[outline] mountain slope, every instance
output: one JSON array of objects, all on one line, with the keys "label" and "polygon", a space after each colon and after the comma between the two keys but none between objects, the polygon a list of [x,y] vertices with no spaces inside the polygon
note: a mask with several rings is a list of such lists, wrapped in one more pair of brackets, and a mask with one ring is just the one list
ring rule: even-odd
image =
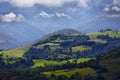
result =
[{"label": "mountain slope", "polygon": [[24,56],[30,55],[35,57],[33,58],[52,59],[56,59],[54,60],[59,59],[72,58],[89,57],[97,57],[95,56],[100,55],[104,53],[114,49],[120,46],[120,35],[119,37],[120,31],[102,31],[104,32],[99,32],[87,34],[76,34],[62,35],[61,33],[59,34],[55,34],[53,35],[49,34],[52,36],[46,36],[49,38],[44,38],[43,40],[39,40],[32,45],[30,49],[26,52]]},{"label": "mountain slope", "polygon": [[[8,49],[12,48],[19,47],[22,45],[30,44],[31,43],[35,40],[36,40],[45,34],[43,33],[45,32],[43,32],[35,27],[32,26],[26,23],[18,23],[10,24],[12,23],[6,24],[2,23],[0,26],[0,41],[1,39],[0,48],[3,49]],[[11,24],[11,26],[8,25]]]},{"label": "mountain slope", "polygon": [[2,33],[0,33],[0,49],[7,49],[11,47],[12,48],[13,47],[17,47],[16,43],[17,45],[17,42],[20,42],[16,40],[16,39]]},{"label": "mountain slope", "polygon": [[120,47],[116,49],[115,49],[111,51],[110,51],[102,56],[101,56],[100,60],[100,64],[106,68],[107,70],[107,72],[101,74],[105,77],[106,80],[119,80],[120,79],[119,75],[120,71]]},{"label": "mountain slope", "polygon": [[[88,21],[84,24],[80,24],[76,29],[83,32],[93,32],[97,31],[101,29],[109,29],[107,28],[112,29],[116,30],[114,29],[120,30],[120,22],[119,24],[120,18],[114,18],[106,17],[102,15],[99,16],[94,17],[96,18],[89,20],[91,21]],[[85,27],[83,28],[80,27]]]},{"label": "mountain slope", "polygon": [[[105,30],[100,32],[96,32],[87,34],[82,34],[73,30],[69,33],[69,28],[68,30],[64,32],[64,30],[63,30],[47,35],[47,37],[41,39],[34,42],[29,47],[24,53],[22,53],[24,57],[28,58],[28,55],[32,57],[34,59],[50,59],[57,60],[73,58],[89,57],[91,58],[92,56],[92,58],[114,49],[120,46],[120,31],[116,31],[108,30],[110,31]],[[67,33],[66,32],[70,34],[61,34],[63,33]],[[62,33],[61,32],[62,31]]]},{"label": "mountain slope", "polygon": [[50,36],[58,35],[62,35],[67,36],[73,34],[80,34],[82,33],[74,29],[63,29],[58,31],[57,31],[46,35],[42,37],[33,43],[33,44],[41,42],[45,42],[44,41],[50,38]]}]

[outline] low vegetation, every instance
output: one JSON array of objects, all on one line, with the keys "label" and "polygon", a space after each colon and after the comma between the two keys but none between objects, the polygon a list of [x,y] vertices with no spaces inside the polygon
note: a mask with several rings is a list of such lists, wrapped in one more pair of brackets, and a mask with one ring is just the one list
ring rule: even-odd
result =
[{"label": "low vegetation", "polygon": [[24,53],[29,49],[29,46],[25,46],[27,47],[23,47],[9,50],[2,51],[1,50],[0,55],[1,53],[4,59],[9,58],[18,58],[23,57]]},{"label": "low vegetation", "polygon": [[99,35],[108,35],[108,36],[113,38],[116,37],[120,37],[120,31],[102,31],[98,32],[88,33],[87,35],[91,37],[92,38],[94,38],[98,36]]},{"label": "low vegetation", "polygon": [[76,60],[77,63],[81,63],[86,62],[92,59],[90,58],[82,58],[78,59],[72,59],[59,61],[47,60],[33,60],[34,64],[32,67],[33,68],[39,67],[42,66],[40,67],[50,66],[61,65],[66,64],[69,60],[70,63],[74,63]]},{"label": "low vegetation", "polygon": [[[64,35],[62,34],[56,34],[52,36],[51,36],[43,41],[39,41],[34,44],[31,46],[23,47],[15,49],[10,50],[0,51],[0,80],[50,80],[118,80],[120,79],[119,75],[120,75],[120,48],[118,48],[120,45],[120,31],[115,31],[107,30],[105,31],[103,30],[98,32],[86,34],[77,34],[79,33],[73,34]],[[106,52],[105,53],[105,54],[102,53]]]},{"label": "low vegetation", "polygon": [[83,52],[91,49],[91,47],[87,46],[83,46],[85,45],[81,46],[78,46],[72,47],[72,52],[79,52],[77,51]]},{"label": "low vegetation", "polygon": [[43,72],[42,74],[44,74],[48,77],[50,77],[52,73],[53,74],[57,76],[64,75],[68,77],[69,77],[76,73],[79,73],[83,76],[90,75],[94,76],[92,75],[96,76],[97,72],[96,74],[96,71],[91,68],[80,68],[82,69],[77,68],[75,69],[70,69],[72,70],[67,69],[63,70],[59,70],[47,72]]}]

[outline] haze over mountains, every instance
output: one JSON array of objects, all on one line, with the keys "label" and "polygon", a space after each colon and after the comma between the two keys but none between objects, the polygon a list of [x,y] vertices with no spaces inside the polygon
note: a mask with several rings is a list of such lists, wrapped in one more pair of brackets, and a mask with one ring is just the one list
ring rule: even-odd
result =
[{"label": "haze over mountains", "polygon": [[[114,18],[102,16],[99,16],[95,17],[95,19],[91,19],[90,21],[86,21],[86,23],[82,24],[79,25],[76,29],[82,32],[93,32],[98,31],[102,29],[111,29],[116,30],[114,29],[119,30],[120,30],[120,18]],[[81,27],[82,27],[82,28],[81,29]]]},{"label": "haze over mountains", "polygon": [[[58,31],[59,30],[69,28],[77,30],[83,33],[89,32],[93,32],[98,31],[102,29],[108,29],[106,28],[115,29],[120,29],[120,5],[120,1],[118,0],[73,0],[59,0],[55,2],[53,1],[55,0],[49,0],[51,1],[46,0],[45,2],[40,0],[39,1],[35,0],[28,1],[18,0],[0,0],[0,37],[2,48],[12,48],[8,46],[6,47],[6,43],[11,44],[10,46],[14,47],[27,44],[38,39],[42,36],[46,36],[44,35],[47,34]],[[2,42],[4,41],[5,43]]]},{"label": "haze over mountains", "polygon": [[[38,39],[43,35],[44,35],[44,32],[43,32],[35,27],[32,26],[28,24],[24,23],[14,23],[10,24],[0,24],[0,48],[3,49],[8,49],[18,47],[29,44]],[[12,26],[9,26],[10,25]]]}]

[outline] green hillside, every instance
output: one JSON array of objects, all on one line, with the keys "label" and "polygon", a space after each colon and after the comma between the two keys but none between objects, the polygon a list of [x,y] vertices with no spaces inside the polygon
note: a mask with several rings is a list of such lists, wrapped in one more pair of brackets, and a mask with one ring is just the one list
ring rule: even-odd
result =
[{"label": "green hillside", "polygon": [[24,46],[26,47],[17,48],[9,50],[1,51],[0,50],[0,55],[1,53],[4,59],[9,58],[18,58],[23,57],[24,53],[28,50],[30,46]]},{"label": "green hillside", "polygon": [[[48,37],[41,40],[36,41],[33,45],[27,46],[20,48],[13,49],[9,50],[1,51],[0,54],[2,54],[4,59],[9,58],[19,58],[28,55],[34,56],[35,58],[44,59],[57,59],[72,58],[89,57],[96,57],[97,54],[99,54],[109,51],[107,50],[111,50],[119,46],[120,46],[119,41],[120,43],[120,31],[110,30],[112,31],[107,30],[96,32],[84,34],[81,34],[80,32],[71,29],[67,30],[62,30],[54,33],[46,36]],[[63,34],[59,34],[60,32],[65,33]],[[70,33],[68,32],[71,31]],[[99,51],[98,49],[99,46]],[[105,40],[104,38],[105,36]]]},{"label": "green hillside", "polygon": [[[24,55],[31,55],[35,57],[35,58],[44,59],[56,60],[57,59],[73,58],[88,57],[95,57],[100,54],[116,48],[119,46],[120,46],[120,31],[111,30],[107,30],[96,32],[85,34],[78,34],[76,31],[75,34],[74,31],[74,30],[69,34],[65,35],[61,33],[62,34],[57,34],[57,32],[52,34],[53,35],[47,36],[47,38],[46,39],[38,41],[31,46],[29,50],[28,49]],[[74,34],[71,34],[73,33],[74,33]]]},{"label": "green hillside", "polygon": [[79,59],[72,59],[59,61],[47,60],[33,60],[34,64],[32,67],[32,68],[41,67],[45,67],[46,65],[49,66],[61,65],[66,64],[69,60],[70,63],[74,63],[74,61],[77,61],[77,63],[81,63],[86,62],[92,59],[90,58],[81,58]]},{"label": "green hillside", "polygon": [[118,78],[120,71],[120,48],[113,50],[103,55],[100,61],[100,63],[101,65],[106,67],[108,71],[107,72],[102,74],[107,80],[118,80],[119,76]]},{"label": "green hillside", "polygon": [[104,31],[100,32],[96,32],[86,34],[92,37],[97,37],[99,35],[108,35],[110,37],[120,37],[120,31]]},{"label": "green hillside", "polygon": [[82,77],[88,75],[96,76],[96,71],[90,68],[84,68],[80,69],[76,68],[77,69],[67,70],[59,70],[47,72],[43,72],[43,74],[44,74],[48,77],[52,76],[51,75],[51,74],[55,74],[57,76],[64,75],[68,77],[69,77],[73,74],[78,73],[82,74]]}]

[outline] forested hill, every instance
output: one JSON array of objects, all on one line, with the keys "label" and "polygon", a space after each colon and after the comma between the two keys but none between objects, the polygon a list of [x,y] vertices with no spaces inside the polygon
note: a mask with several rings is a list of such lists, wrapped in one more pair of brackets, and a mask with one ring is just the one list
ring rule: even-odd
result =
[{"label": "forested hill", "polygon": [[37,42],[41,42],[41,43],[45,40],[49,38],[50,36],[59,35],[57,34],[61,35],[65,35],[66,36],[76,34],[80,34],[82,33],[74,29],[63,29],[55,32],[53,32],[48,34],[42,37],[33,43],[34,44]]},{"label": "forested hill", "polygon": [[52,80],[50,79],[59,80],[86,80],[119,80],[120,78],[119,76],[120,72],[120,45],[120,31],[115,30],[111,30],[107,29],[109,30],[100,30],[102,31],[87,34],[83,34],[79,33],[75,34],[66,34],[68,35],[60,34],[54,34],[43,40],[39,40],[33,44],[31,45],[9,50],[1,50],[0,53],[0,79],[5,80],[13,80],[13,79],[17,80],[21,80],[21,78],[24,80],[30,80],[28,79],[36,80]]},{"label": "forested hill", "polygon": [[[80,32],[76,32],[74,31],[73,33],[70,29],[71,32],[68,34],[69,30],[67,30],[68,32],[64,32],[65,30],[57,32],[56,33],[49,36],[46,36],[48,37],[43,39],[45,40],[40,40],[39,42],[39,40],[31,46],[29,50],[24,54],[24,57],[28,55],[34,56],[34,58],[47,59],[59,59],[72,58],[89,57],[96,57],[96,56],[109,51],[114,49],[118,47],[119,45],[120,47],[120,31],[107,29],[108,30],[102,30],[98,32],[96,32],[85,34],[80,34]],[[66,33],[66,35],[64,34]]]}]

